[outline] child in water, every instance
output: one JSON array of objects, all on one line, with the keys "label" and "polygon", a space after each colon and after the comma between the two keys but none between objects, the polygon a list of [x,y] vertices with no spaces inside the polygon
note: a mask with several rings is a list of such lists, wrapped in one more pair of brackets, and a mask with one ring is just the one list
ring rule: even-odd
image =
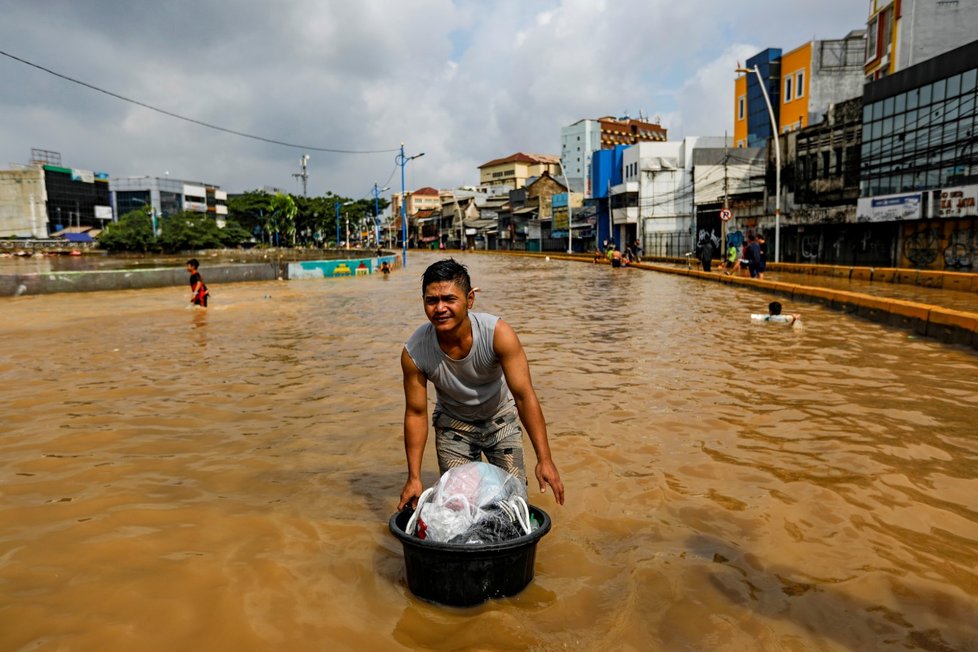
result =
[{"label": "child in water", "polygon": [[189,281],[192,293],[190,301],[193,305],[200,306],[206,308],[208,301],[209,291],[200,274],[198,271],[199,263],[197,259],[193,258],[186,262],[187,271],[191,275]]},{"label": "child in water", "polygon": [[800,325],[800,314],[795,313],[791,314],[782,314],[782,306],[779,302],[775,301],[769,304],[769,314],[752,314],[750,318],[754,321],[794,325],[796,324]]}]

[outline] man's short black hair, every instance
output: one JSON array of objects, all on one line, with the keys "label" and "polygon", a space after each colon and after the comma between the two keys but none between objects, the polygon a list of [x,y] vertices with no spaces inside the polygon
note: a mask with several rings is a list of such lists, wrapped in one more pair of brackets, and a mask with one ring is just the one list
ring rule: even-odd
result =
[{"label": "man's short black hair", "polygon": [[190,258],[186,263],[186,264],[191,266],[195,270],[199,268],[199,261],[195,258]]},{"label": "man's short black hair", "polygon": [[450,282],[456,284],[462,291],[464,296],[467,296],[471,290],[471,283],[467,268],[453,259],[449,258],[435,262],[426,269],[422,277],[422,296],[429,284],[443,282]]},{"label": "man's short black hair", "polygon": [[769,304],[769,315],[780,315],[782,310],[782,306],[779,302],[775,301]]}]

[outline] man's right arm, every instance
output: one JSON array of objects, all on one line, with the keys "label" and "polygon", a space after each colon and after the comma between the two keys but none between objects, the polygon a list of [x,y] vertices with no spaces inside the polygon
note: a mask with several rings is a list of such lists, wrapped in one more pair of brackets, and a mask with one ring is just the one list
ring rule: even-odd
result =
[{"label": "man's right arm", "polygon": [[427,412],[427,379],[418,368],[405,348],[401,356],[401,361],[405,399],[404,428],[404,443],[408,469],[408,477],[402,490],[397,509],[399,510],[409,503],[414,506],[423,489],[421,478],[421,466],[428,433]]}]

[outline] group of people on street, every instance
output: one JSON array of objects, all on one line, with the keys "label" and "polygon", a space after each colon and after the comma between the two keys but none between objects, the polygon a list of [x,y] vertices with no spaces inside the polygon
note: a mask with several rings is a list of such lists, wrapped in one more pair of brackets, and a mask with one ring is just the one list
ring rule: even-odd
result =
[{"label": "group of people on street", "polygon": [[[751,278],[764,278],[767,259],[767,245],[763,234],[748,234],[748,240],[741,250],[732,242],[728,242],[728,246],[723,254],[719,272],[725,275],[739,275],[745,262]],[[712,268],[712,262],[714,250],[712,240],[705,238],[697,245],[695,253],[697,258],[701,263],[703,271],[710,272]]]},{"label": "group of people on street", "polygon": [[630,243],[626,245],[623,251],[618,248],[617,244],[612,241],[604,240],[602,247],[595,249],[593,262],[597,263],[606,259],[615,269],[632,263],[641,262],[641,257],[642,249],[637,238]]}]

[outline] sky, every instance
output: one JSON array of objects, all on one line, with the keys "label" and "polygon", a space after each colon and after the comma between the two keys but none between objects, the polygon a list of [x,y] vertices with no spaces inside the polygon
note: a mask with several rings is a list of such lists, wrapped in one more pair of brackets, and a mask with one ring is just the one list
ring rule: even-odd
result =
[{"label": "sky", "polygon": [[59,74],[168,112],[225,129],[301,146],[288,147],[212,129],[127,102],[0,55],[0,167],[28,163],[32,147],[60,152],[63,166],[105,172],[113,177],[166,176],[217,185],[232,193],[270,186],[301,195],[300,157],[309,154],[307,187],[310,197],[331,192],[356,199],[371,196],[374,183],[400,191],[402,173],[394,158],[402,141],[407,155],[425,154],[404,166],[405,189],[478,185],[478,165],[516,152],[560,154],[560,129],[582,118],[644,114],[667,128],[670,141],[689,136],[732,136],[734,68],[767,46],[789,51],[812,39],[834,39],[865,26],[869,4],[864,0],[756,0],[732,4],[725,0],[177,0],[155,3],[126,0],[0,0],[0,50]]}]

